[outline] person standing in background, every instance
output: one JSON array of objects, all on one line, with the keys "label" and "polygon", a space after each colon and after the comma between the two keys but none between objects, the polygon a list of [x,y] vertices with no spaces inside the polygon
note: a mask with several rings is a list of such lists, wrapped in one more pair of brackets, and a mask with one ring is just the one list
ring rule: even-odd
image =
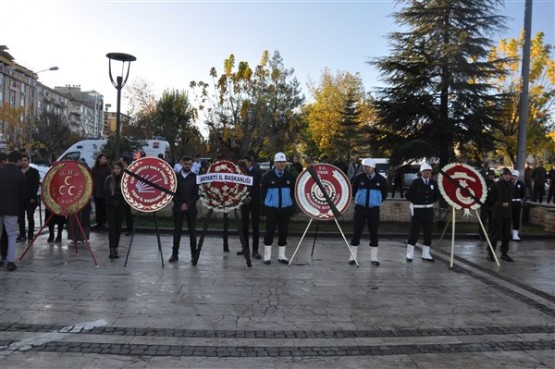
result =
[{"label": "person standing in background", "polygon": [[[38,192],[40,184],[40,176],[38,170],[29,166],[29,156],[23,153],[20,164],[20,168],[25,177],[26,182],[25,205],[21,208],[18,216],[19,230],[19,237],[17,238],[17,242],[25,241],[27,239],[32,240],[34,236],[34,228],[35,224],[34,219],[34,214],[38,204]],[[28,234],[25,230],[25,221],[26,217],[28,224]]]},{"label": "person standing in background", "polygon": [[106,155],[102,153],[97,155],[94,165],[91,170],[93,181],[93,196],[95,207],[96,224],[92,228],[93,230],[102,228],[106,226],[106,203],[105,205],[106,194],[104,189],[104,185],[107,175],[108,177],[111,173],[110,167],[108,165],[108,160]]},{"label": "person standing in background", "polygon": [[548,204],[553,200],[555,204],[555,164],[552,164],[551,167],[550,171],[548,173],[549,186],[548,195],[546,203],[548,203]]},{"label": "person standing in background", "polygon": [[[261,259],[261,255],[259,253],[259,234],[260,212],[260,188],[262,175],[259,169],[254,166],[254,159],[250,156],[244,156],[240,161],[240,167],[244,168],[245,172],[244,174],[253,178],[253,184],[248,187],[248,193],[241,206],[242,229],[244,238],[248,250],[249,242],[249,219],[252,223],[252,258]],[[243,255],[243,251],[240,251],[236,254]]]},{"label": "person standing in background", "polygon": [[94,205],[96,216],[96,223],[91,229],[96,229],[106,227],[106,194],[104,191],[104,182],[111,172],[108,163],[108,157],[104,154],[101,153],[96,156],[91,172],[93,179],[93,193]]},{"label": "person standing in background", "polygon": [[537,167],[533,169],[532,174],[533,188],[533,192],[532,201],[542,203],[543,201],[543,197],[545,194],[545,185],[547,178],[547,172],[544,167],[544,162],[540,160]]},{"label": "person standing in background", "polygon": [[112,166],[112,174],[105,178],[104,188],[106,193],[106,213],[108,224],[109,252],[109,259],[115,259],[119,258],[118,250],[123,220],[125,212],[125,205],[126,203],[122,193],[121,182],[123,171],[126,165],[121,161],[117,161]]},{"label": "person standing in background", "polygon": [[511,170],[511,180],[513,184],[513,188],[512,211],[512,241],[520,241],[519,233],[520,229],[521,221],[521,216],[522,204],[526,196],[526,186],[523,182],[518,179],[520,174],[518,170]]}]

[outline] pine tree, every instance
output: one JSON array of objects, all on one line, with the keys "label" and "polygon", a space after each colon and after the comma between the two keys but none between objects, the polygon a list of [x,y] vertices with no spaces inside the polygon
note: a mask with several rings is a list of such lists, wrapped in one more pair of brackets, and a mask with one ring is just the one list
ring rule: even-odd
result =
[{"label": "pine tree", "polygon": [[360,125],[360,113],[357,106],[357,102],[354,91],[350,90],[344,104],[344,108],[341,114],[339,141],[339,147],[342,153],[347,153],[347,162],[350,163],[351,155],[355,148],[359,146],[359,143],[357,139]]},{"label": "pine tree", "polygon": [[438,157],[442,166],[455,158],[455,151],[464,152],[466,145],[470,144],[485,149],[492,149],[494,145],[493,133],[499,122],[504,95],[496,93],[486,80],[503,74],[502,60],[486,60],[493,42],[488,37],[502,28],[505,17],[496,14],[495,9],[503,0],[402,0],[406,7],[394,15],[396,21],[407,32],[395,32],[389,35],[393,50],[391,55],[370,62],[378,67],[387,86],[379,89],[375,103],[379,119],[372,132],[371,139],[382,151],[391,150],[393,163],[417,157]]}]

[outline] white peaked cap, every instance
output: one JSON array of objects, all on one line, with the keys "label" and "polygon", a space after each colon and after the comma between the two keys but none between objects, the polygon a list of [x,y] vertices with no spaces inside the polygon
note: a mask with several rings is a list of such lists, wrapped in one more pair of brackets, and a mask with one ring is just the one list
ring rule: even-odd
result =
[{"label": "white peaked cap", "polygon": [[519,171],[514,169],[512,170],[511,171],[511,175],[516,176],[518,177],[519,175]]},{"label": "white peaked cap", "polygon": [[432,169],[431,165],[427,163],[423,163],[420,168],[420,172],[427,170],[432,170]]},{"label": "white peaked cap", "polygon": [[362,160],[362,165],[364,166],[368,166],[374,168],[376,167],[376,164],[374,160],[370,158],[366,158]]},{"label": "white peaked cap", "polygon": [[284,153],[283,152],[279,152],[277,153],[276,153],[274,158],[274,162],[284,162],[286,161],[286,157]]}]

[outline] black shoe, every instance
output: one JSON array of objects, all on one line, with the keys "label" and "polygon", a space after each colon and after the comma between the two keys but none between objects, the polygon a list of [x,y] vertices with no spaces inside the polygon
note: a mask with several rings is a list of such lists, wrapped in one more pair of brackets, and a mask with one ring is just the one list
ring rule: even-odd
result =
[{"label": "black shoe", "polygon": [[435,259],[431,258],[432,259],[422,258],[423,261],[430,262],[435,262]]},{"label": "black shoe", "polygon": [[48,243],[52,243],[54,240],[54,236],[52,235],[50,235],[47,240]]},{"label": "black shoe", "polygon": [[114,248],[114,257],[115,259],[119,259],[118,249],[116,248]]},{"label": "black shoe", "polygon": [[379,266],[380,264],[380,262],[378,261],[371,261],[371,265],[372,264],[376,266]]},{"label": "black shoe", "polygon": [[351,265],[355,265],[356,263],[356,261],[354,260],[349,260],[348,264]]},{"label": "black shoe", "polygon": [[410,263],[414,260],[413,259],[409,258],[406,258],[406,262]]},{"label": "black shoe", "polygon": [[132,232],[131,231],[127,231],[125,234],[125,236],[131,236],[132,234]]},{"label": "black shoe", "polygon": [[252,257],[256,259],[260,259],[262,258],[260,254],[257,252],[253,252]]},{"label": "black shoe", "polygon": [[512,262],[514,261],[509,255],[505,253],[506,254],[502,254],[501,259],[506,261],[508,262]]},{"label": "black shoe", "polygon": [[487,259],[487,261],[491,262],[495,262],[495,260],[493,256],[494,255],[488,254]]},{"label": "black shoe", "polygon": [[16,242],[21,242],[26,241],[26,237],[24,236],[19,236],[16,238]]},{"label": "black shoe", "polygon": [[235,254],[240,255],[244,255],[244,253],[241,249],[241,251],[239,251]]},{"label": "black shoe", "polygon": [[11,272],[11,271],[15,271],[17,268],[16,264],[13,262],[8,262],[7,265],[7,270]]},{"label": "black shoe", "polygon": [[61,243],[62,241],[62,236],[60,235],[58,235],[55,240],[56,243]]},{"label": "black shoe", "polygon": [[252,263],[250,259],[248,260],[247,261],[247,265],[248,267],[252,267]]},{"label": "black shoe", "polygon": [[230,252],[229,248],[224,246],[223,250],[225,253],[229,253]]},{"label": "black shoe", "polygon": [[278,259],[278,263],[279,261],[280,263],[288,265],[289,263],[290,262],[286,259]]},{"label": "black shoe", "polygon": [[33,234],[29,234],[28,236],[28,240],[32,241],[34,239],[34,235]]},{"label": "black shoe", "polygon": [[109,258],[111,259],[115,259],[115,253],[113,248],[110,248],[109,251]]},{"label": "black shoe", "polygon": [[269,265],[271,264],[271,260],[266,260],[265,259],[264,264]]},{"label": "black shoe", "polygon": [[175,262],[177,262],[179,260],[177,255],[173,254],[172,254],[169,260],[170,263]]}]

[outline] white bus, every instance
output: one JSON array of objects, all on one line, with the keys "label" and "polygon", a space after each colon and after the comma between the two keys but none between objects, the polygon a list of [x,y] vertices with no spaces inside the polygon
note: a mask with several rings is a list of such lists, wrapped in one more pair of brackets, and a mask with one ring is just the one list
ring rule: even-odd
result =
[{"label": "white bus", "polygon": [[[67,160],[77,160],[84,159],[88,166],[92,168],[94,164],[97,155],[102,151],[102,147],[106,144],[107,140],[105,139],[88,139],[77,142],[70,147],[57,159],[58,161]],[[145,152],[146,156],[154,156],[156,157],[160,154],[164,155],[164,158],[168,158],[169,154],[170,146],[168,142],[163,140],[144,140],[144,146],[140,149]],[[111,153],[106,153],[109,158]]]}]

